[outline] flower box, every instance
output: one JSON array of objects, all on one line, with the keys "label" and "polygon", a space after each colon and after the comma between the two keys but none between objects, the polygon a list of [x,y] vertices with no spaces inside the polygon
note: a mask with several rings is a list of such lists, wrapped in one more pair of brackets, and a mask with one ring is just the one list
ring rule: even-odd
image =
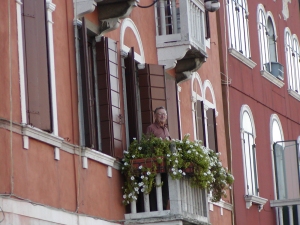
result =
[{"label": "flower box", "polygon": [[[132,159],[131,162],[132,169],[133,169],[135,173],[140,173],[142,172],[142,168],[148,168],[152,170],[154,168],[156,168],[156,173],[166,173],[166,163],[164,158],[158,158],[154,157],[152,158],[144,158]],[[161,163],[157,162],[160,161],[161,161]]]}]

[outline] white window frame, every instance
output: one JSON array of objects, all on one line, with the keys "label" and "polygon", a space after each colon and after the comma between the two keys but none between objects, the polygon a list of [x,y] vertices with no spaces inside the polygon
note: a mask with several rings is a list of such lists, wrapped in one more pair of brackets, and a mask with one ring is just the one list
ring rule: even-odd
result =
[{"label": "white window frame", "polygon": [[[251,54],[250,41],[249,32],[248,17],[249,13],[248,10],[247,1],[245,0],[229,0],[227,4],[227,15],[228,25],[229,45],[229,49],[233,49],[235,50],[248,59],[251,59]],[[238,11],[234,9],[236,9],[236,5],[238,5],[239,13],[237,17],[236,11]],[[241,4],[238,3],[241,2]],[[241,39],[244,38],[244,40]]]},{"label": "white window frame", "polygon": [[[253,205],[251,204],[257,204],[258,206],[259,211],[261,211],[262,210],[264,205],[267,201],[267,199],[259,197],[259,193],[258,189],[256,194],[250,194],[248,193],[247,182],[247,171],[245,150],[244,139],[245,130],[243,126],[243,119],[244,113],[248,113],[252,127],[253,143],[255,146],[256,132],[255,125],[253,116],[251,110],[249,106],[245,104],[246,105],[242,105],[240,113],[240,124],[241,140],[242,152],[243,162],[244,174],[245,192],[245,196],[244,196],[246,204],[246,208],[250,209],[249,208]],[[256,185],[255,188],[259,188],[258,180],[258,176],[256,150],[255,152],[254,151],[255,155],[254,154],[253,159],[255,159],[255,174],[257,187]]]},{"label": "white window frame", "polygon": [[[297,37],[294,33],[293,36],[289,28],[285,28],[285,48],[287,73],[288,81],[288,91],[290,95],[300,101],[300,64],[299,60],[300,56],[300,51],[299,42]],[[297,58],[294,57],[299,57],[297,61]]]}]

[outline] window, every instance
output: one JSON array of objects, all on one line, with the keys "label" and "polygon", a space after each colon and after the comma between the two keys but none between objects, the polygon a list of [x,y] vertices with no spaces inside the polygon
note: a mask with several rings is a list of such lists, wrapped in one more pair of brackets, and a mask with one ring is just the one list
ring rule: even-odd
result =
[{"label": "window", "polygon": [[24,53],[25,85],[26,83],[26,97],[27,119],[28,124],[48,132],[52,132],[52,122],[50,93],[49,72],[48,57],[49,59],[48,50],[47,31],[46,20],[47,22],[45,1],[24,0],[22,8],[23,21]]},{"label": "window", "polygon": [[78,80],[78,84],[80,92],[80,122],[81,145],[87,147],[97,150],[114,157],[122,157],[123,153],[121,127],[120,95],[117,56],[117,43],[111,39],[104,37],[98,42],[95,41],[95,34],[86,27],[85,19],[83,17],[82,22],[82,26],[78,26],[80,54],[80,77]]},{"label": "window", "polygon": [[[203,141],[203,145],[217,152],[218,152],[217,138],[216,127],[216,112],[214,100],[214,95],[212,91],[212,87],[209,81],[205,81],[202,87],[198,89],[193,87],[193,91],[192,96],[197,96],[194,99],[194,108],[195,134],[195,139]],[[211,94],[209,99],[201,96],[201,90],[204,90],[204,93],[207,92]],[[193,84],[196,81],[196,77],[200,81],[199,75],[194,73],[194,77]],[[202,82],[198,82],[199,86]]]},{"label": "window", "polygon": [[243,156],[244,170],[246,190],[246,195],[252,196],[258,196],[259,194],[258,180],[257,176],[256,157],[255,133],[255,130],[253,118],[250,108],[248,106],[244,105],[242,108],[241,113],[241,134],[242,144]]},{"label": "window", "polygon": [[125,74],[126,94],[127,122],[128,126],[127,139],[129,144],[134,138],[140,139],[143,133],[145,133],[147,128],[153,122],[153,113],[154,109],[160,106],[166,107],[166,101],[164,67],[160,65],[156,65],[146,64],[144,68],[138,67],[138,64],[135,60],[135,56],[134,48],[131,48],[127,56],[124,60],[125,64]]},{"label": "window", "polygon": [[289,30],[290,29],[286,29],[285,34],[285,38],[286,56],[286,60],[289,89],[294,95],[297,99],[299,94],[300,88],[300,61],[299,43],[297,37],[294,35],[292,36]]},{"label": "window", "polygon": [[234,49],[243,55],[247,58],[251,58],[250,49],[249,31],[248,24],[248,14],[249,16],[246,0],[227,0],[227,10],[229,33],[230,48]]},{"label": "window", "polygon": [[258,24],[259,39],[260,47],[261,67],[262,69],[271,73],[272,72],[272,67],[277,61],[276,40],[276,36],[274,27],[272,19],[270,16],[266,16],[263,6],[259,5],[258,16]]}]

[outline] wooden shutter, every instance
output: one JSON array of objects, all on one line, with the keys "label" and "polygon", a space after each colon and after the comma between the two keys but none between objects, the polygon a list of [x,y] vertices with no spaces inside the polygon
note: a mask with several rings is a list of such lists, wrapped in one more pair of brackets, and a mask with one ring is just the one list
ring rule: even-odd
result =
[{"label": "wooden shutter", "polygon": [[110,155],[114,157],[120,158],[123,156],[122,141],[122,137],[121,133],[122,129],[119,119],[120,111],[120,100],[119,85],[118,68],[117,51],[117,47],[116,42],[108,38],[103,37],[100,42],[96,42],[97,62],[97,70],[98,88],[98,92],[100,108],[100,124],[101,128],[102,148],[103,152]]},{"label": "wooden shutter", "polygon": [[49,132],[52,131],[50,104],[50,89],[48,65],[47,39],[45,5],[45,0],[23,0],[23,16],[24,38],[24,58],[26,82],[27,102],[26,100],[27,107],[28,123],[33,126]]},{"label": "wooden shutter", "polygon": [[139,141],[141,137],[140,137],[139,131],[138,110],[137,93],[137,87],[136,66],[134,58],[134,48],[131,48],[130,53],[129,51],[128,56],[125,60],[125,68],[126,66],[125,73],[126,86],[127,102],[128,117],[129,133],[129,140],[130,142],[134,139],[132,138],[137,138]]},{"label": "wooden shutter", "polygon": [[144,69],[138,71],[139,77],[140,98],[141,102],[142,123],[143,129],[144,134],[147,128],[154,120],[153,115],[153,111],[158,107],[163,105],[167,109],[166,99],[165,84],[164,67],[160,65],[156,65],[146,64]]},{"label": "wooden shutter", "polygon": [[85,146],[96,149],[98,148],[97,140],[96,135],[96,128],[95,107],[95,97],[93,85],[94,81],[92,67],[93,69],[92,61],[93,58],[91,54],[92,50],[88,43],[87,31],[85,23],[85,19],[83,17],[82,22],[82,27],[79,27],[80,49],[81,74],[82,92],[83,107],[84,119],[84,126]]},{"label": "wooden shutter", "polygon": [[213,109],[209,108],[206,112],[207,116],[207,128],[208,136],[209,148],[217,152],[218,152],[217,145],[217,139],[216,126],[215,109]]},{"label": "wooden shutter", "polygon": [[168,125],[170,136],[175,139],[180,139],[180,127],[179,119],[178,114],[179,116],[178,109],[178,103],[177,98],[178,100],[177,91],[177,85],[176,80],[170,77],[166,77],[166,97],[168,113]]},{"label": "wooden shutter", "polygon": [[207,146],[206,141],[205,131],[204,114],[204,108],[203,101],[197,100],[196,107],[196,117],[197,135],[197,139],[199,140],[203,140],[202,145]]}]

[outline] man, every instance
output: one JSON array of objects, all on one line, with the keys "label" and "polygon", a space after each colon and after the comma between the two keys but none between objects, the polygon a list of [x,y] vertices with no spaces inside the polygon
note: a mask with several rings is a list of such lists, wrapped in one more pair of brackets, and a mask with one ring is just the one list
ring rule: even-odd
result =
[{"label": "man", "polygon": [[171,140],[171,138],[167,127],[166,126],[167,114],[166,110],[162,105],[154,110],[155,118],[155,122],[149,126],[147,128],[146,134],[149,135],[153,134],[154,136],[159,137],[163,139],[166,139]]},{"label": "man", "polygon": [[[167,114],[166,110],[162,105],[154,110],[155,118],[155,122],[149,126],[147,128],[146,134],[149,135],[153,134],[155,136],[164,139],[171,140],[171,138],[167,127],[166,126]],[[161,176],[161,180],[164,185],[162,187],[163,207],[164,211],[170,209],[169,193],[168,186],[168,177],[167,173],[162,173]],[[150,193],[150,207],[151,211],[157,211],[156,193],[156,189],[153,189]]]}]

